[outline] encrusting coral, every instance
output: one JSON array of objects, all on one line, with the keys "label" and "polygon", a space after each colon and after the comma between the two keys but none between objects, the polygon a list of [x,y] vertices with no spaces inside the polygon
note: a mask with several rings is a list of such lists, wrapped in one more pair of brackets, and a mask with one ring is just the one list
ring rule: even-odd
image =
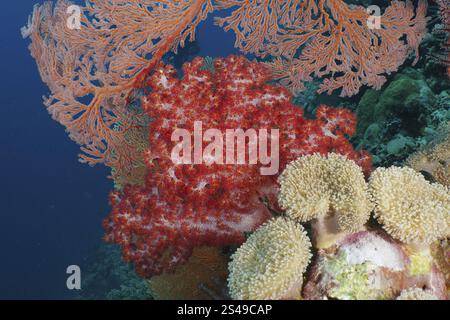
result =
[{"label": "encrusting coral", "polygon": [[294,221],[279,216],[267,222],[255,231],[240,248],[232,255],[229,267],[230,272],[228,282],[231,298],[236,299],[289,299],[300,298],[303,281],[303,274],[311,259],[311,244],[302,226]]},{"label": "encrusting coral", "polygon": [[374,215],[390,235],[403,242],[417,244],[422,243],[429,244],[437,240],[450,236],[450,193],[448,187],[435,183],[430,183],[419,173],[408,167],[391,167],[389,168],[378,168],[371,175],[369,184],[371,193],[375,203]]},{"label": "encrusting coral", "polygon": [[355,232],[361,230],[369,218],[372,208],[367,186],[362,169],[353,161],[341,155],[330,153],[324,156],[317,154],[301,157],[290,163],[279,177],[280,188],[279,201],[281,208],[286,210],[287,216],[300,222],[307,222],[314,219],[315,233],[317,237],[315,245],[319,247],[325,246],[333,239],[332,234]]},{"label": "encrusting coral", "polygon": [[389,299],[394,299],[402,289],[408,286],[407,280],[408,256],[399,244],[380,233],[372,231],[363,231],[348,235],[333,246],[319,251],[306,281],[303,293],[304,299],[319,299],[328,298],[344,300]]}]

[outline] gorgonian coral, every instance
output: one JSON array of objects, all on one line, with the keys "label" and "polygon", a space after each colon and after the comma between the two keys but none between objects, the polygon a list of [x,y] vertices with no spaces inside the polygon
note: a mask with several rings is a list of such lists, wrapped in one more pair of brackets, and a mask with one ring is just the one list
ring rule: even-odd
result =
[{"label": "gorgonian coral", "polygon": [[236,299],[267,299],[300,298],[303,281],[303,275],[311,259],[311,243],[305,231],[301,225],[289,219],[279,217],[269,221],[257,229],[233,255],[229,267],[230,273],[228,282],[231,298]]},{"label": "gorgonian coral", "polygon": [[[123,192],[113,192],[110,197],[113,211],[105,223],[107,239],[122,245],[125,259],[134,262],[141,276],[149,276],[171,270],[188,259],[194,247],[203,245],[218,246],[244,242],[244,232],[253,230],[270,217],[267,207],[276,207],[277,175],[264,175],[260,173],[262,163],[220,164],[216,160],[223,157],[223,149],[207,161],[194,164],[177,164],[172,161],[171,153],[176,144],[171,138],[175,129],[181,128],[192,131],[199,121],[204,131],[215,128],[224,133],[227,129],[258,129],[279,129],[279,143],[270,142],[279,146],[279,157],[280,171],[290,161],[305,154],[337,152],[357,161],[366,171],[370,171],[370,157],[365,153],[355,152],[345,136],[355,133],[355,117],[350,111],[322,106],[318,108],[316,119],[310,120],[303,118],[302,109],[291,105],[289,92],[283,88],[267,84],[270,75],[262,64],[251,62],[242,57],[231,56],[225,59],[215,59],[213,71],[203,69],[204,61],[201,57],[183,66],[183,79],[179,78],[172,66],[160,65],[149,75],[146,85],[151,92],[142,101],[146,113],[152,120],[149,130],[149,149],[144,153],[148,172],[144,187],[136,186],[125,187]],[[199,142],[204,151],[209,143],[204,140]],[[191,154],[195,146],[190,146]]]},{"label": "gorgonian coral", "polygon": [[87,0],[84,7],[78,6],[80,14],[80,28],[68,27],[73,10],[68,10],[73,3],[67,0],[57,0],[54,5],[49,1],[40,6],[36,5],[27,27],[22,28],[22,36],[31,38],[30,52],[36,61],[42,80],[49,86],[51,94],[44,102],[54,119],[64,126],[73,140],[82,146],[80,160],[89,164],[104,163],[118,170],[130,170],[139,155],[134,148],[133,143],[126,138],[128,131],[142,128],[142,115],[131,112],[126,108],[127,98],[132,90],[139,85],[141,72],[147,68],[151,69],[168,50],[175,50],[188,39],[193,40],[196,27],[212,9],[211,1],[207,0],[177,1],[123,0]]},{"label": "gorgonian coral", "polygon": [[373,20],[378,18],[369,14],[367,8],[362,6],[350,6],[341,0],[307,0],[303,1],[285,0],[262,1],[250,0],[218,0],[220,8],[235,8],[230,16],[216,19],[218,24],[236,33],[236,46],[245,52],[250,52],[263,57],[269,55],[275,57],[275,61],[268,63],[275,76],[294,91],[303,90],[305,81],[311,81],[314,76],[326,78],[320,87],[319,92],[330,92],[342,88],[341,96],[351,96],[357,93],[363,84],[379,89],[386,80],[385,75],[397,70],[413,50],[416,54],[415,63],[418,59],[418,47],[426,32],[426,1],[420,0],[416,11],[411,1],[392,1],[380,18],[380,25],[376,26]]},{"label": "gorgonian coral", "polygon": [[174,273],[165,273],[161,275],[153,277],[147,281],[152,293],[153,297],[158,300],[179,300],[222,299],[227,296],[226,287],[226,281],[228,272],[227,268],[229,257],[223,253],[221,248],[213,247],[196,247],[186,264],[178,266]]}]

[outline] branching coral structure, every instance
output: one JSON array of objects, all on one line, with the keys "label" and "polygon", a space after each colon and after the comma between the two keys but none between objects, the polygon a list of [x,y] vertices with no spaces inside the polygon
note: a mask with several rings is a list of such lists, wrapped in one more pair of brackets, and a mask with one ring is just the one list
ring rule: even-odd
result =
[{"label": "branching coral structure", "polygon": [[[389,74],[395,72],[414,52],[417,63],[419,46],[426,33],[427,1],[392,0],[381,16],[371,16],[365,7],[347,4],[341,0],[268,1],[246,0],[86,0],[82,8],[67,0],[57,0],[36,6],[22,35],[31,39],[30,51],[50,92],[44,103],[52,117],[64,126],[70,137],[81,146],[80,160],[91,165],[102,163],[112,168],[115,190],[110,194],[111,214],[104,220],[105,240],[120,245],[124,261],[133,263],[139,276],[150,279],[152,289],[162,297],[168,297],[166,283],[176,286],[178,279],[209,264],[209,270],[177,289],[180,297],[212,297],[220,286],[212,274],[219,272],[223,281],[229,256],[223,256],[223,247],[241,245],[231,258],[228,281],[230,297],[237,299],[435,299],[446,299],[445,281],[448,277],[448,246],[442,245],[450,235],[450,195],[448,187],[448,139],[409,159],[410,168],[378,168],[373,174],[371,157],[366,151],[356,151],[348,139],[356,132],[356,117],[350,110],[319,105],[313,119],[305,118],[302,109],[291,104],[292,95],[305,89],[305,82],[317,81],[319,93],[340,91],[342,97],[356,95],[364,85],[380,90]],[[216,24],[237,34],[235,44],[243,53],[255,54],[262,63],[235,56],[206,61],[200,57],[183,65],[181,78],[173,66],[162,63],[163,56],[194,39],[197,26],[214,10],[225,10],[230,15],[215,19]],[[429,182],[419,172],[424,161],[435,180],[445,185]],[[234,136],[224,144],[221,133],[229,130],[244,133],[244,139]],[[394,154],[406,141],[396,140],[385,147]],[[80,9],[80,24],[74,26],[67,15]],[[434,96],[422,90],[420,95],[411,95],[405,106],[423,97]],[[243,154],[233,146],[236,140],[249,150]],[[129,295],[133,288],[124,287],[113,295]],[[177,143],[173,133],[183,131],[183,143]],[[379,224],[374,220],[367,226],[372,210]],[[312,230],[313,250],[306,230]],[[174,157],[174,150],[182,151],[183,157]],[[311,228],[303,228],[302,223],[310,223]],[[441,247],[431,249],[442,239]],[[200,138],[194,134],[198,131],[205,134]],[[250,147],[259,146],[258,153]]]},{"label": "branching coral structure", "polygon": [[80,161],[92,164],[103,163],[118,170],[130,170],[139,155],[126,137],[128,131],[142,128],[141,115],[131,112],[126,107],[127,99],[134,88],[139,87],[140,75],[143,70],[153,68],[167,51],[176,49],[188,39],[194,40],[196,26],[213,9],[209,0],[176,1],[123,0],[104,1],[100,0],[87,0],[85,7],[77,7],[81,11],[79,28],[69,27],[71,1],[59,0],[54,4],[47,2],[40,6],[36,5],[28,25],[22,29],[23,36],[31,38],[30,52],[36,61],[42,80],[50,87],[51,95],[45,99],[45,104],[53,118],[64,126],[73,140],[81,145]]},{"label": "branching coral structure", "polygon": [[[238,128],[246,132],[251,128],[272,130],[279,129],[279,162],[281,171],[288,162],[302,155],[317,153],[326,154],[330,152],[340,153],[360,164],[366,171],[370,171],[370,156],[363,152],[356,152],[346,138],[355,131],[355,119],[351,111],[324,106],[318,107],[316,119],[304,119],[301,109],[290,104],[290,93],[284,88],[267,84],[270,75],[262,64],[249,61],[242,57],[231,56],[225,59],[215,59],[213,72],[204,68],[204,60],[199,58],[183,66],[183,79],[178,77],[172,66],[160,65],[149,75],[146,84],[151,90],[150,94],[142,99],[147,116],[154,119],[149,128],[149,147],[145,152],[145,160],[148,170],[144,187],[136,186],[125,187],[123,192],[117,191],[111,194],[112,213],[105,223],[107,239],[122,245],[125,260],[134,262],[139,274],[146,277],[172,270],[178,265],[187,261],[194,247],[203,245],[218,246],[241,243],[245,240],[244,232],[252,231],[270,217],[269,208],[276,208],[277,175],[264,175],[260,173],[261,163],[226,164],[218,161],[225,157],[223,148],[203,162],[195,164],[178,164],[173,162],[171,153],[177,143],[170,138],[175,129],[182,128],[193,132],[195,123],[201,121],[204,133],[209,129],[217,129],[223,132],[231,128]],[[204,139],[200,144],[204,151],[209,143]],[[193,153],[195,145],[191,144],[188,153]]]},{"label": "branching coral structure", "polygon": [[[285,85],[295,91],[303,91],[305,81],[311,81],[313,76],[325,78],[318,92],[330,92],[341,89],[341,96],[351,96],[357,93],[363,84],[378,89],[387,81],[385,75],[397,70],[413,50],[416,54],[416,63],[418,59],[418,47],[426,32],[426,1],[420,0],[416,11],[411,1],[392,1],[382,16],[371,16],[365,6],[350,6],[343,1],[329,0],[284,1],[278,0],[269,1],[241,0],[229,1],[219,1],[220,8],[236,8],[230,16],[215,20],[218,24],[236,33],[236,46],[245,52],[250,52],[263,57],[269,55],[275,57],[274,61],[268,63],[275,75]],[[380,19],[380,25],[376,26],[373,19]]]}]

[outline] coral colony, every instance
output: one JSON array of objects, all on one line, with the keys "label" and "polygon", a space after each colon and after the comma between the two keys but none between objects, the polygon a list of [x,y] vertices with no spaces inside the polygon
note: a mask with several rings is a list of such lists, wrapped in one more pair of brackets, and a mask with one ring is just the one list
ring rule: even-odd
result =
[{"label": "coral colony", "polygon": [[[194,128],[193,139],[191,139],[191,133],[186,129],[175,129],[172,134],[171,141],[178,143],[172,148],[171,159],[174,164],[202,164],[203,162],[209,165],[213,164],[235,164],[240,165],[246,163],[246,154],[248,154],[248,160],[249,164],[257,164],[258,160],[269,167],[261,167],[259,172],[263,175],[273,175],[277,173],[279,166],[278,151],[279,141],[279,129],[272,129],[269,137],[267,129],[260,129],[257,131],[251,128],[246,130],[245,132],[241,129],[226,129],[225,138],[222,132],[217,129],[207,129],[203,135],[203,125],[201,121],[194,121]],[[202,145],[204,140],[211,141],[204,149]],[[248,153],[246,153],[246,140],[248,137]],[[268,152],[269,138],[270,140],[270,155]],[[223,152],[225,149],[225,157]]]},{"label": "coral colony", "polygon": [[[54,119],[63,125],[71,138],[81,146],[80,160],[91,165],[102,163],[111,168],[115,186],[110,195],[111,212],[104,222],[105,240],[121,246],[123,260],[132,263],[138,275],[144,278],[154,297],[163,299],[196,298],[270,299],[447,299],[450,276],[450,212],[448,130],[434,143],[410,156],[403,166],[373,167],[371,153],[354,147],[351,141],[361,125],[352,110],[319,104],[313,118],[305,116],[302,108],[292,103],[293,97],[305,89],[308,82],[318,82],[318,93],[338,94],[342,97],[354,96],[366,87],[380,90],[389,76],[405,63],[415,65],[419,60],[419,46],[427,33],[427,1],[390,1],[378,20],[379,27],[370,24],[370,10],[360,5],[350,5],[340,0],[238,1],[216,0],[153,1],[147,0],[87,0],[85,7],[79,7],[79,28],[68,28],[67,12],[76,13],[68,0],[35,6],[32,17],[21,33],[31,39],[30,49],[42,78],[52,92],[44,104]],[[236,34],[235,46],[244,54],[251,53],[259,59],[252,61],[243,56],[208,59],[197,57],[183,65],[181,72],[163,61],[164,55],[195,39],[196,28],[207,16],[221,10],[230,15],[215,19],[215,24]],[[366,143],[367,134],[358,145]]]}]

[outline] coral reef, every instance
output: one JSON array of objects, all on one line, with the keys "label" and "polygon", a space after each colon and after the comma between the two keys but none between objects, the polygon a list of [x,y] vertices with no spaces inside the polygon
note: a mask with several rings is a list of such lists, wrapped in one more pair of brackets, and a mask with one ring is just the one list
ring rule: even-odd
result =
[{"label": "coral reef", "polygon": [[[110,167],[115,190],[110,194],[111,214],[104,220],[105,240],[120,245],[123,261],[117,246],[104,246],[84,280],[81,298],[120,299],[319,299],[377,299],[422,300],[446,299],[450,280],[449,238],[450,234],[449,149],[450,125],[449,0],[435,0],[440,9],[433,21],[427,17],[427,1],[307,0],[303,1],[213,0],[86,0],[81,9],[81,28],[71,27],[67,17],[70,0],[59,0],[35,6],[27,26],[21,29],[23,37],[31,38],[30,51],[51,94],[43,102],[54,119],[64,126],[71,139],[81,146],[80,161],[92,165],[102,163]],[[215,11],[222,11],[215,24],[236,34],[235,47],[257,58],[252,62],[242,57],[190,59],[200,51],[195,36],[197,26]],[[267,157],[272,156],[270,164],[255,159],[255,153],[242,154],[212,133],[199,140],[192,133],[199,128],[202,133],[240,129],[244,134],[243,145],[257,145],[250,132],[265,132]],[[375,4],[381,7],[380,26],[375,26],[366,7]],[[201,160],[174,162],[174,150],[181,145],[184,159],[200,153]],[[190,140],[177,145],[173,135],[176,129],[182,130]],[[267,165],[274,165],[275,173],[267,174]],[[419,44],[426,48],[419,59]],[[377,169],[372,172],[372,154]]]},{"label": "coral reef", "polygon": [[357,133],[358,147],[362,147],[370,151],[373,155],[374,165],[381,166],[399,165],[413,152],[426,146],[435,138],[442,123],[450,121],[450,82],[434,75],[428,75],[423,71],[407,68],[393,78],[391,82],[382,91],[369,90],[363,95],[357,106],[356,113],[358,118]]},{"label": "coral reef", "polygon": [[[191,0],[187,1],[113,0],[86,0],[84,8],[80,6],[80,27],[70,27],[65,16],[72,3],[67,0],[57,0],[54,5],[50,1],[35,7],[27,25],[21,29],[24,38],[31,37],[30,51],[36,61],[42,80],[50,87],[51,95],[45,99],[46,107],[55,120],[63,125],[71,138],[81,146],[80,161],[92,164],[103,163],[119,171],[130,171],[139,154],[125,136],[128,131],[141,129],[141,116],[126,108],[127,99],[134,88],[142,88],[142,81],[168,51],[176,51],[188,41],[194,41],[196,26],[215,10],[234,9],[230,16],[216,19],[217,24],[236,33],[236,46],[246,53],[251,52],[261,56],[270,55],[277,59],[267,64],[284,85],[300,90],[304,88],[303,82],[312,80],[312,76],[326,77],[319,90],[330,92],[342,88],[341,96],[353,96],[363,84],[379,89],[386,80],[385,75],[397,70],[412,51],[418,53],[418,46],[426,31],[426,1],[420,0],[416,10],[411,1],[393,1],[382,16],[382,28],[366,28],[369,15],[363,6],[351,7],[339,0],[301,1],[253,1]],[[301,56],[297,58],[297,51],[301,51]]]},{"label": "coral reef", "polygon": [[[363,84],[379,89],[387,79],[384,75],[397,70],[413,50],[416,54],[416,62],[418,58],[418,46],[426,32],[426,1],[420,1],[415,11],[411,1],[392,1],[381,17],[381,27],[368,28],[369,14],[364,6],[349,6],[343,1],[330,0],[286,1],[228,1],[218,1],[220,8],[235,8],[229,17],[216,18],[216,22],[227,30],[233,30],[236,34],[236,46],[246,53],[252,53],[263,57],[269,54],[275,58],[273,62],[267,63],[281,83],[296,92],[304,89],[303,82],[312,80],[313,75],[324,79],[319,91],[330,93],[335,90],[342,89],[341,96],[351,96],[357,93]],[[249,17],[262,17],[255,21]]]},{"label": "coral reef", "polygon": [[[201,121],[203,130],[210,129],[240,128],[245,131],[251,128],[280,128],[279,152],[280,168],[284,168],[285,164],[303,154],[337,152],[357,161],[366,171],[370,171],[370,158],[366,153],[354,151],[346,136],[355,132],[355,118],[348,110],[331,108],[324,106],[318,107],[316,120],[309,120],[302,118],[302,110],[289,103],[290,95],[286,89],[267,84],[269,76],[263,65],[249,61],[242,57],[231,56],[225,59],[216,59],[214,63],[214,73],[203,68],[204,60],[199,58],[183,66],[184,79],[179,79],[173,67],[162,65],[149,75],[146,83],[151,90],[150,94],[143,98],[143,107],[147,115],[154,120],[150,123],[149,148],[144,154],[148,172],[144,187],[128,186],[122,191],[113,192],[110,197],[112,212],[109,218],[105,221],[106,239],[122,245],[125,260],[134,262],[140,276],[150,276],[173,270],[178,265],[187,261],[194,247],[203,245],[216,246],[241,243],[245,240],[243,232],[252,231],[271,216],[268,208],[276,207],[276,176],[260,175],[261,164],[223,164],[216,162],[178,165],[172,161],[171,152],[175,145],[171,138],[173,130],[177,128],[192,129],[195,121]],[[203,150],[206,144],[203,140]]]},{"label": "coral reef", "polygon": [[288,219],[278,217],[267,222],[249,237],[245,243],[232,255],[229,267],[230,272],[228,282],[231,298],[236,299],[292,299],[300,297],[303,280],[303,275],[310,260],[311,256],[310,250],[311,244],[302,226]]},{"label": "coral reef", "polygon": [[148,281],[153,297],[160,300],[192,300],[190,299],[199,300],[222,299],[227,297],[226,282],[228,271],[227,267],[228,263],[228,256],[222,252],[221,248],[211,247],[196,247],[193,252],[187,263],[177,267],[174,273],[168,273],[153,277]]},{"label": "coral reef", "polygon": [[[286,209],[286,217],[277,218],[294,223],[294,219],[306,222],[312,218],[313,239],[327,239],[315,241],[312,263],[308,267],[304,280],[291,279],[286,271],[286,278],[280,279],[271,274],[270,280],[276,279],[276,283],[288,282],[282,288],[295,286],[297,295],[278,295],[277,298],[299,298],[310,299],[406,299],[447,298],[446,278],[448,271],[445,245],[432,248],[432,243],[449,236],[450,226],[450,193],[446,187],[426,181],[421,174],[408,167],[377,168],[369,178],[369,191],[360,168],[358,171],[355,163],[339,155],[330,154],[326,156],[310,155],[303,156],[289,164],[280,176],[281,189],[279,199],[282,208]],[[237,252],[239,260],[229,265],[230,271],[239,270],[240,280],[229,283],[230,292],[245,281],[245,289],[258,293],[263,292],[257,285],[259,280],[267,278],[264,268],[253,267],[265,265],[262,261],[270,260],[276,255],[288,255],[293,258],[278,240],[271,242],[269,251],[267,242],[272,236],[264,236],[268,231],[263,227],[258,229]],[[339,219],[329,219],[317,226],[316,221],[330,213],[326,199],[330,198],[341,206],[335,210],[339,218],[339,210],[347,211],[346,219],[353,219],[358,228],[343,228],[338,236],[334,236],[335,230],[339,228]],[[258,295],[231,295],[235,298],[275,298],[267,294]],[[351,205],[352,201],[367,202],[360,213]],[[365,225],[372,208],[381,225],[373,221]],[[239,262],[248,257],[251,267],[248,271],[242,266],[247,264]],[[335,190],[336,197],[327,195],[328,189]],[[328,178],[333,181],[332,188],[326,183]],[[355,195],[355,187],[360,189],[359,196]],[[297,244],[304,247],[304,238]],[[306,267],[301,264],[302,276]],[[361,212],[365,218],[360,222]],[[252,283],[249,290],[246,283]],[[424,291],[418,293],[417,288]],[[290,249],[292,245],[288,239]]]}]

